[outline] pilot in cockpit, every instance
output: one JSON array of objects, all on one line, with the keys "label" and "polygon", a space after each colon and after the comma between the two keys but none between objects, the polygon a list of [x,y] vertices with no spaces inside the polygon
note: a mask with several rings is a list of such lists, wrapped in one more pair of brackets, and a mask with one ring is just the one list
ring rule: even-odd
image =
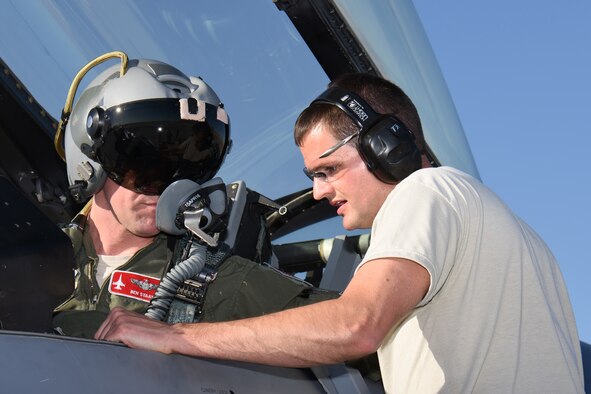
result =
[{"label": "pilot in cockpit", "polygon": [[[190,278],[166,278],[173,270],[187,259],[193,237],[184,236],[186,229],[164,232],[157,222],[157,205],[162,194],[171,183],[181,180],[196,188],[213,179],[230,148],[230,121],[223,104],[211,87],[200,78],[186,75],[169,64],[149,59],[129,60],[122,52],[115,52],[89,63],[88,68],[111,57],[121,57],[121,64],[108,68],[93,80],[80,96],[70,113],[67,102],[56,138],[56,148],[66,161],[71,193],[80,202],[88,201],[80,213],[63,229],[71,239],[76,260],[75,289],[71,297],[55,309],[53,323],[55,331],[64,335],[91,338],[112,308],[119,306],[169,322],[222,321],[255,316],[338,297],[340,293],[320,289],[270,266],[270,242],[263,225],[251,248],[242,248],[241,253],[230,253],[228,248],[207,248],[206,256]],[[68,97],[71,107],[77,83],[75,79]],[[211,197],[201,189],[200,193],[207,199]]]}]

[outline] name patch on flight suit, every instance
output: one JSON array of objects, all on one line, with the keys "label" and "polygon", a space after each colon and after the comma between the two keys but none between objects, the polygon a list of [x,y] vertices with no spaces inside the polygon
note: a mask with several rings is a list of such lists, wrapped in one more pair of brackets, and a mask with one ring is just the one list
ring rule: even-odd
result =
[{"label": "name patch on flight suit", "polygon": [[109,285],[109,293],[130,298],[146,302],[150,302],[153,297],[160,282],[159,279],[145,275],[127,271],[114,270],[111,275]]}]

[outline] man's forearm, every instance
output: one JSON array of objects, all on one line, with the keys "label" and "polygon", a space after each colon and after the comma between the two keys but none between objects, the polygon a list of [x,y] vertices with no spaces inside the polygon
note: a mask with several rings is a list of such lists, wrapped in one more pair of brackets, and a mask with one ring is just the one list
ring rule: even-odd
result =
[{"label": "man's forearm", "polygon": [[211,358],[230,359],[283,366],[298,367],[327,364],[360,358],[375,351],[389,331],[399,323],[422,298],[427,291],[430,281],[428,272],[420,265],[405,259],[380,259],[364,264],[339,298],[283,311],[259,317],[219,323],[201,323],[169,325],[118,308],[112,312],[97,332],[96,338],[122,342],[131,347],[154,350],[166,353],[178,353]]},{"label": "man's forearm", "polygon": [[344,309],[338,299],[324,302],[260,317],[220,323],[199,323],[168,325],[158,322],[148,320],[142,316],[119,309],[113,312],[97,333],[97,339],[121,341],[131,347],[154,350],[166,353],[177,353],[210,358],[229,359],[292,367],[302,367],[320,364],[328,364],[358,358],[374,351],[364,348],[360,341],[361,336],[355,330],[361,326],[355,323],[355,319],[346,319]]}]

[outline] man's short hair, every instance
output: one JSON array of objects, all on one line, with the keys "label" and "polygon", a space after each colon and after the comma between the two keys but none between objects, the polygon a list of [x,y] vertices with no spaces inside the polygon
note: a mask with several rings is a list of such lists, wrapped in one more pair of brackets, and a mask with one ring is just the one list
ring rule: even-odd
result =
[{"label": "man's short hair", "polygon": [[[410,99],[398,86],[387,80],[371,74],[361,73],[342,74],[330,83],[328,87],[337,86],[355,93],[365,100],[377,114],[393,114],[411,130],[415,136],[417,144],[422,153],[425,149],[425,143],[419,115],[415,106]],[[301,113],[295,125],[294,138],[297,145],[301,146],[303,139],[312,128],[318,124],[330,125],[330,131],[336,139],[340,140],[358,131],[358,127],[347,114],[335,106],[322,103],[314,103]]]}]

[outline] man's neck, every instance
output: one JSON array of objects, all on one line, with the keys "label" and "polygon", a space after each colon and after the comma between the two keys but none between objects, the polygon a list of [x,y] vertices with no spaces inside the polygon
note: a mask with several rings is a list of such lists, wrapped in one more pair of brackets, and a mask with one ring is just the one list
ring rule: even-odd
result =
[{"label": "man's neck", "polygon": [[132,255],[139,250],[153,242],[154,236],[149,238],[137,236],[126,229],[122,224],[118,222],[112,212],[93,204],[88,217],[88,226],[93,243],[97,254],[114,256],[119,255]]}]

